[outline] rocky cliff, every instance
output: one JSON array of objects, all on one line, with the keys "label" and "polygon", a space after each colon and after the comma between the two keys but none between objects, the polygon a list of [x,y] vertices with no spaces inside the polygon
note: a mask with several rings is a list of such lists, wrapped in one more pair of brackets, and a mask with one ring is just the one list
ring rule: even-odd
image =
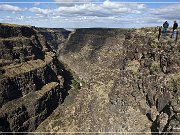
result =
[{"label": "rocky cliff", "polygon": [[158,42],[158,28],[143,28],[141,29],[77,29],[74,33],[70,35],[69,40],[65,43],[60,51],[59,60],[67,64],[70,69],[74,71],[85,84],[83,88],[75,94],[71,93],[71,100],[65,100],[64,105],[57,108],[52,115],[39,126],[37,131],[72,132],[135,132],[138,134],[174,134],[180,132],[180,71],[179,66],[180,68],[180,40],[176,42],[168,36],[164,37],[162,36]]},{"label": "rocky cliff", "polygon": [[[0,26],[0,114],[0,131],[21,132],[19,131],[56,132],[73,132],[77,133],[84,132],[106,132],[121,133],[152,134],[156,135],[161,134],[178,134],[180,127],[180,55],[180,40],[176,42],[168,36],[162,36],[158,41],[158,28],[128,29],[77,29],[71,33],[63,29],[53,29],[37,28],[29,26],[6,25],[2,24]],[[55,51],[60,49],[57,53],[59,58],[56,57]]]},{"label": "rocky cliff", "polygon": [[57,40],[56,45],[64,42],[70,32],[63,29],[49,29],[37,28],[30,26],[24,26],[5,24],[1,24],[0,27],[0,132],[27,132],[34,131],[40,123],[48,117],[58,105],[62,103],[66,94],[67,89],[63,86],[65,81],[63,75],[65,71],[63,66],[57,59],[56,55],[53,51],[53,41],[52,37],[57,37],[53,40]]},{"label": "rocky cliff", "polygon": [[52,51],[54,51],[58,50],[59,46],[65,42],[68,37],[68,36],[71,32],[64,29],[56,28],[36,28],[39,34],[40,34],[46,39],[47,43],[47,44]]}]

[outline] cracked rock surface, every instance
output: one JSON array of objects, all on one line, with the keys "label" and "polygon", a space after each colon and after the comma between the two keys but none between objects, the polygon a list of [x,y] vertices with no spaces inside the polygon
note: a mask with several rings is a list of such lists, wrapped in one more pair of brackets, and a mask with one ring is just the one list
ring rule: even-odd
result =
[{"label": "cracked rock surface", "polygon": [[50,117],[46,120],[38,127],[37,131],[74,132],[142,132],[138,134],[151,134],[167,134],[164,132],[179,132],[180,121],[179,117],[180,113],[180,72],[179,68],[180,64],[180,42],[175,43],[174,40],[168,37],[161,37],[158,42],[158,30],[155,28],[143,28],[141,29],[78,29],[72,34],[70,34],[69,40],[64,44],[59,53],[59,59],[63,62],[81,78],[85,82],[85,86],[75,93],[69,95],[74,97],[70,104],[65,103],[57,108]]},{"label": "cracked rock surface", "polygon": [[9,24],[0,24],[0,132],[31,132],[35,130],[41,122],[45,120],[53,111],[60,104],[61,104],[65,97],[64,94],[66,90],[63,85],[64,79],[62,68],[62,64],[58,61],[56,55],[53,51],[52,45],[54,41],[51,39],[58,40],[57,44],[63,43],[66,38],[69,32],[63,29],[49,29],[37,28],[30,26],[25,26]]},{"label": "cracked rock surface", "polygon": [[[24,26],[0,24],[0,123],[0,131],[4,131],[17,132],[21,131],[54,132],[72,132],[72,134],[83,132],[136,132],[143,135],[146,134],[162,135],[180,132],[180,40],[176,42],[168,36],[157,39],[158,35],[158,28],[128,29],[77,29],[71,33],[63,29],[49,29],[37,28],[30,26]],[[58,51],[55,55],[56,49]]]}]

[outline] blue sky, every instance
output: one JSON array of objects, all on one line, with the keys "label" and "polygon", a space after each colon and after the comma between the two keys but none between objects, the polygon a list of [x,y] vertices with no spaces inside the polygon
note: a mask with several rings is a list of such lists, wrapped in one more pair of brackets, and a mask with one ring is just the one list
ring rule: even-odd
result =
[{"label": "blue sky", "polygon": [[0,0],[0,23],[13,23],[18,24],[33,25],[38,27],[75,28],[99,27],[118,28],[130,28],[139,27],[160,26],[164,21],[168,20],[171,26],[174,20],[180,21],[180,0],[45,0]]}]

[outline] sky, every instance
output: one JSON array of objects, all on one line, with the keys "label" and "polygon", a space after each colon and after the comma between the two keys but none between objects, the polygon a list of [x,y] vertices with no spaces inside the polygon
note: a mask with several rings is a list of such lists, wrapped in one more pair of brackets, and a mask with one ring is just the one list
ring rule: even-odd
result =
[{"label": "sky", "polygon": [[63,28],[89,28],[94,27],[117,28],[135,28],[144,27],[161,26],[166,19],[172,27],[174,19],[175,20],[180,23],[180,0],[0,0],[0,23],[9,23],[27,25],[32,25],[38,27]]}]

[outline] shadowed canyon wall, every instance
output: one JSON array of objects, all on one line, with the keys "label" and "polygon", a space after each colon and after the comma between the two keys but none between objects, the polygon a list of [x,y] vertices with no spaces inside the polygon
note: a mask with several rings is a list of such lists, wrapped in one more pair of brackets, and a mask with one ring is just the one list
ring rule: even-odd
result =
[{"label": "shadowed canyon wall", "polygon": [[7,132],[23,132],[34,131],[41,122],[47,118],[58,105],[62,103],[64,96],[65,87],[63,86],[64,80],[62,75],[64,71],[61,63],[57,59],[56,55],[53,51],[53,40],[58,40],[57,44],[63,43],[70,32],[63,29],[49,29],[37,28],[29,26],[24,26],[5,24],[1,24],[0,27],[0,93],[0,131]]}]

